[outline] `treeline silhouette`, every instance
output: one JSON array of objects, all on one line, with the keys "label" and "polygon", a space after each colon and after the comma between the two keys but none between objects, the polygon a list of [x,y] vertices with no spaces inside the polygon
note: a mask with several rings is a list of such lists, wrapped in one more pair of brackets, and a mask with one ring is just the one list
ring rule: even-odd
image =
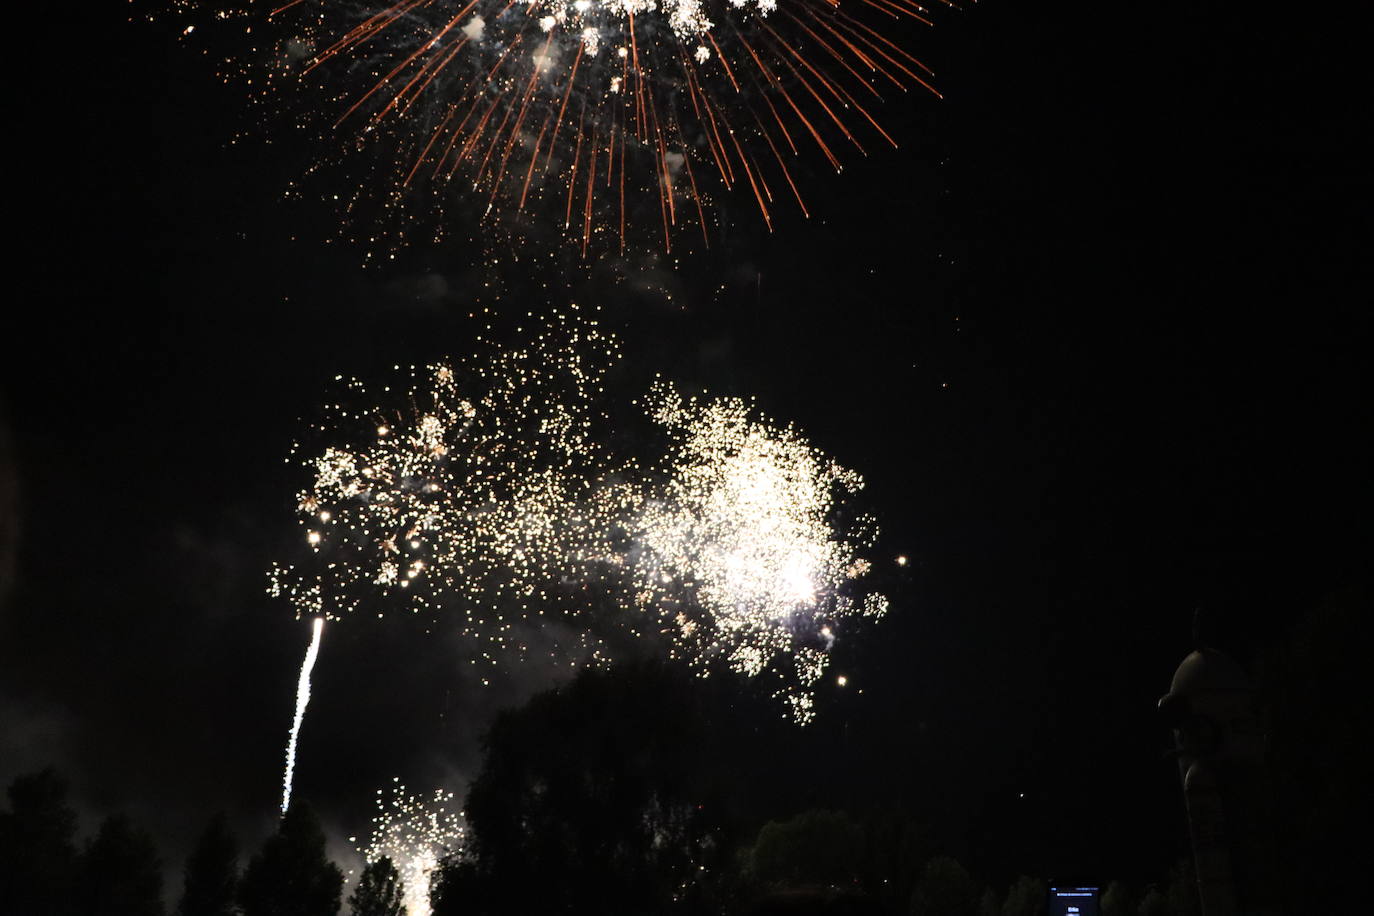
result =
[{"label": "treeline silhouette", "polygon": [[[549,913],[644,914],[884,914],[918,916],[1040,916],[1046,904],[1046,881],[1024,876],[996,887],[980,881],[939,847],[926,829],[899,811],[853,812],[818,804],[796,811],[797,790],[786,777],[807,745],[764,698],[742,697],[735,686],[720,680],[700,680],[661,666],[649,665],[588,673],[497,718],[485,740],[483,765],[465,800],[470,841],[443,861],[428,889],[435,916],[510,916]],[[149,834],[123,815],[112,816],[80,844],[65,782],[53,769],[19,777],[9,788],[9,809],[0,813],[0,913],[28,916],[165,916],[161,860]],[[170,889],[178,916],[334,916],[342,907],[353,916],[401,916],[406,889],[393,862],[369,863],[345,901],[343,872],[327,857],[324,833],[308,805],[296,803],[260,847],[245,857],[222,814],[212,818],[185,859],[181,889]],[[1104,900],[1104,916],[1197,916],[1190,873],[1182,865],[1157,886],[1132,890],[1113,884]]]},{"label": "treeline silhouette", "polygon": [[[16,916],[164,916],[162,864],[151,836],[122,813],[106,818],[92,837],[78,847],[75,814],[67,802],[68,784],[55,770],[49,769],[17,778],[8,788],[9,809],[0,813],[0,913]],[[185,861],[183,890],[173,912],[187,916],[331,916],[338,912],[345,875],[326,857],[324,834],[309,807],[296,805],[282,818],[276,831],[240,872],[238,844],[222,814],[214,816]]]},{"label": "treeline silhouette", "polygon": [[[922,857],[923,842],[908,824],[860,823],[844,812],[814,808],[782,821],[770,821],[738,848],[713,840],[705,818],[695,818],[671,800],[677,790],[617,793],[624,812],[639,811],[630,821],[594,820],[578,830],[546,807],[539,826],[513,845],[499,834],[477,832],[472,849],[446,860],[435,873],[429,895],[435,914],[581,913],[863,914],[909,914],[913,916],[1043,916],[1048,888],[1043,880],[1021,876],[1004,889],[980,885],[959,862],[947,856]],[[53,769],[16,778],[8,789],[9,809],[0,813],[0,913],[27,916],[165,916],[161,862],[150,835],[122,815],[111,815],[80,848],[66,783]],[[171,912],[183,916],[335,916],[343,901],[344,874],[326,855],[324,834],[309,806],[297,804],[240,871],[240,848],[223,815],[214,816],[185,860],[181,894]],[[1183,861],[1162,884],[1135,891],[1113,882],[1102,898],[1102,916],[1199,916],[1191,869]],[[350,916],[403,916],[405,887],[394,863],[384,858],[366,865],[346,903]],[[537,802],[503,813],[502,820],[527,822]],[[596,780],[576,779],[596,796]],[[488,785],[498,776],[486,769]]]},{"label": "treeline silhouette", "polygon": [[[951,855],[938,833],[897,805],[846,807],[841,793],[798,789],[808,770],[795,764],[809,746],[766,697],[746,696],[728,679],[695,679],[663,666],[641,665],[584,674],[498,717],[485,738],[482,766],[467,795],[468,843],[441,863],[428,890],[435,916],[530,916],[534,914],[658,914],[916,916],[1041,916],[1048,903],[1043,876],[981,875]],[[296,804],[251,855],[240,849],[223,815],[212,818],[185,859],[180,889],[162,887],[163,865],[150,835],[125,815],[110,816],[82,841],[63,777],[51,769],[18,777],[8,788],[8,808],[0,811],[0,916],[335,916],[401,916],[405,889],[393,862],[369,863],[345,900],[345,875],[328,858],[320,824],[307,805]],[[1336,596],[1304,615],[1285,642],[1260,655],[1256,665],[1274,729],[1271,745],[1285,903],[1306,900],[1318,912],[1350,888],[1360,846],[1337,841],[1368,771],[1345,746],[1361,700],[1360,654],[1367,645],[1369,592],[1362,587]],[[1201,916],[1191,861],[1185,857],[1152,883],[1105,882],[1101,916]]]}]

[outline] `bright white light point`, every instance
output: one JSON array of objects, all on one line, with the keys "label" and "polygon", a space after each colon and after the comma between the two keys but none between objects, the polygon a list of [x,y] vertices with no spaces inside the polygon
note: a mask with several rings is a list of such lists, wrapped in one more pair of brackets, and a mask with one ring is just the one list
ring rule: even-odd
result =
[{"label": "bright white light point", "polygon": [[319,519],[324,522],[328,522],[332,517],[330,512],[326,510],[319,513]]},{"label": "bright white light point", "polygon": [[839,687],[845,687],[847,684],[847,677],[844,675],[840,675],[836,677],[836,682]]},{"label": "bright white light point", "polygon": [[418,549],[421,545],[420,541],[416,540],[412,540],[409,542],[411,549]]},{"label": "bright white light point", "polygon": [[820,632],[823,637],[829,638],[833,636],[833,632],[829,626],[823,626]]},{"label": "bright white light point", "polygon": [[700,63],[704,63],[711,58],[711,50],[703,45],[699,45],[696,50],[694,55],[697,62]]},{"label": "bright white light point", "polygon": [[539,24],[542,30],[546,32],[551,31],[556,24],[557,20],[552,16],[545,16],[539,20]]},{"label": "bright white light point", "polygon": [[907,565],[908,561],[906,556],[902,555],[897,557],[896,561],[899,566],[903,566]]},{"label": "bright white light point", "polygon": [[386,425],[382,425],[377,428],[377,434],[380,436],[385,436],[389,433],[389,429]]},{"label": "bright white light point", "polygon": [[622,46],[618,49],[617,54],[620,58],[626,58],[628,55],[628,49]]},{"label": "bright white light point", "polygon": [[590,0],[576,0],[573,4],[574,9],[579,13],[584,13],[592,6]]},{"label": "bright white light point", "polygon": [[621,89],[621,77],[616,76],[611,79],[610,90],[613,93],[619,93]]},{"label": "bright white light point", "polygon": [[596,56],[599,52],[601,39],[599,31],[594,27],[588,27],[583,29],[581,35],[586,51],[589,55]]},{"label": "bright white light point", "polygon": [[311,546],[315,546],[319,544],[321,540],[321,536],[319,532],[311,531],[307,535],[307,541]]},{"label": "bright white light point", "polygon": [[783,577],[787,590],[795,600],[801,603],[810,603],[815,597],[815,587],[811,577],[811,570],[804,558],[794,558],[783,572]]}]

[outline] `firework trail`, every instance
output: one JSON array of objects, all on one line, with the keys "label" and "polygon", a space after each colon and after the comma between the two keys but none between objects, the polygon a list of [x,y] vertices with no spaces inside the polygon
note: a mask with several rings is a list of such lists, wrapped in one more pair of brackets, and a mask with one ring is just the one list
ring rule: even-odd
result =
[{"label": "firework trail", "polygon": [[[388,3],[330,0],[278,0],[275,9],[229,2],[179,4],[203,22],[238,23],[244,30],[239,52],[225,60],[225,78],[238,80],[268,108],[270,121],[314,132],[341,161],[363,151],[358,163],[342,165],[356,191],[340,193],[340,181],[330,179],[325,194],[338,199],[346,220],[356,218],[363,200],[376,200],[402,217],[398,236],[413,232],[417,209],[434,207],[435,235],[444,232],[443,206],[450,184],[474,201],[485,217],[511,226],[539,222],[559,224],[567,242],[582,249],[624,249],[636,222],[644,241],[670,250],[681,231],[709,243],[717,200],[736,191],[752,201],[769,230],[781,209],[809,216],[801,187],[812,164],[840,172],[845,154],[867,156],[875,144],[897,146],[877,117],[886,93],[933,89],[930,69],[903,47],[912,26],[930,26],[929,12],[916,0],[470,0],[404,0]],[[328,154],[316,170],[331,171]]]},{"label": "firework trail", "polygon": [[[559,665],[599,665],[611,661],[611,645],[659,644],[703,675],[721,665],[747,678],[766,677],[797,722],[811,719],[815,684],[825,669],[837,630],[851,621],[881,617],[887,602],[861,587],[876,529],[866,516],[845,522],[844,511],[863,480],[809,444],[797,430],[771,422],[742,399],[686,400],[668,384],[656,384],[642,403],[648,426],[639,458],[611,450],[612,432],[602,382],[620,347],[592,321],[573,313],[554,319],[527,344],[415,372],[400,390],[400,407],[332,405],[315,431],[319,444],[295,449],[312,482],[296,498],[310,560],[273,568],[270,591],[291,601],[300,615],[339,617],[363,607],[423,611],[468,639],[493,666],[525,656],[530,632],[557,620],[579,635],[548,653]],[[366,388],[349,382],[346,393],[367,399]]]},{"label": "firework trail", "polygon": [[[358,851],[369,864],[383,858],[389,858],[399,873],[404,887],[403,901],[407,916],[430,916],[429,892],[431,877],[444,857],[461,850],[466,839],[462,815],[450,809],[454,799],[453,793],[439,789],[427,796],[411,796],[399,779],[395,777],[389,796],[381,789],[377,790],[377,815],[373,818],[370,842]],[[357,837],[351,837],[350,842],[357,843]]]},{"label": "firework trail", "polygon": [[310,676],[317,658],[325,619],[317,616],[312,623],[312,638],[301,667],[298,683],[295,713],[286,752],[286,761],[281,810],[284,815],[289,809],[292,791],[296,755],[299,733],[310,697]]}]

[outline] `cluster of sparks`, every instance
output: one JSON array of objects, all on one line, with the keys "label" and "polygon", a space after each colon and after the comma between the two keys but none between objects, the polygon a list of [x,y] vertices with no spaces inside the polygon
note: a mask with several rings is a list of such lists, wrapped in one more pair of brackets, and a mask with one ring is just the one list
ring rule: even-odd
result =
[{"label": "cluster of sparks", "polygon": [[[454,809],[454,793],[439,789],[426,796],[411,796],[397,777],[388,793],[381,789],[377,790],[377,813],[372,822],[372,833],[369,843],[359,850],[366,862],[373,863],[385,857],[390,860],[401,878],[403,905],[408,916],[430,916],[429,890],[432,876],[444,858],[460,851],[464,845],[466,832],[462,815]],[[349,840],[357,844],[356,836]]]},{"label": "cluster of sparks", "polygon": [[[603,372],[612,360],[616,342],[589,323],[548,327],[523,348],[496,350],[486,357],[414,370],[397,407],[352,406],[344,400],[329,406],[315,434],[328,442],[318,454],[296,446],[312,480],[296,501],[308,544],[318,560],[305,567],[275,567],[271,593],[289,596],[300,614],[336,618],[364,607],[407,607],[415,611],[439,612],[491,662],[523,649],[516,626],[547,613],[561,584],[587,581],[590,564],[609,556],[615,488],[598,487],[607,460],[592,433],[591,407],[600,397]],[[348,395],[366,402],[366,388],[358,381],[341,379]],[[591,634],[585,633],[578,653],[597,655]]]},{"label": "cluster of sparks", "polygon": [[[385,611],[400,606],[434,614],[441,625],[454,626],[494,663],[527,652],[522,631],[559,618],[580,634],[576,664],[608,662],[601,629],[608,625],[633,636],[656,634],[703,676],[719,663],[750,679],[771,671],[778,696],[800,723],[811,719],[814,685],[824,672],[837,627],[854,617],[880,617],[886,606],[881,595],[850,596],[869,566],[859,555],[876,533],[869,524],[838,525],[838,510],[863,481],[807,443],[797,431],[768,422],[741,399],[685,400],[668,384],[656,384],[642,404],[660,445],[644,460],[613,454],[605,413],[598,409],[605,374],[618,356],[618,342],[590,320],[565,316],[537,331],[529,345],[413,372],[405,391],[387,393],[393,407],[332,405],[316,432],[324,441],[318,449],[296,448],[311,480],[297,499],[310,561],[273,569],[271,590],[292,600],[299,614],[337,617],[359,610]],[[615,613],[577,617],[597,601]],[[367,395],[360,383],[347,382],[350,394]]]},{"label": "cluster of sparks", "polygon": [[[367,153],[351,170],[358,190],[341,198],[346,220],[355,219],[366,198],[408,215],[442,205],[448,184],[460,185],[486,218],[517,227],[535,221],[560,223],[564,238],[582,250],[626,248],[627,222],[645,213],[643,238],[670,250],[681,229],[710,244],[716,201],[734,188],[749,194],[770,230],[780,207],[810,216],[801,189],[808,149],[838,173],[845,149],[867,156],[872,142],[897,146],[877,117],[885,91],[933,90],[930,69],[902,47],[903,22],[930,25],[929,12],[916,0],[413,0],[380,4],[359,0],[292,0],[270,10],[203,0],[180,0],[179,6],[244,26],[251,48],[228,54],[226,78],[238,79],[282,118],[328,138],[330,151]],[[338,181],[329,181],[330,195],[340,200]],[[342,160],[327,154],[316,168]]]},{"label": "cluster of sparks", "polygon": [[636,519],[636,603],[671,614],[674,645],[696,666],[720,656],[738,673],[755,678],[783,657],[792,660],[781,694],[799,721],[811,718],[813,698],[809,689],[824,673],[836,621],[858,615],[877,619],[887,611],[884,597],[870,593],[856,601],[844,588],[869,570],[869,562],[856,556],[857,539],[836,530],[832,522],[838,499],[861,490],[863,479],[808,444],[797,432],[754,417],[750,404],[734,397],[703,402],[682,399],[670,386],[659,386],[650,400],[651,417],[670,433],[669,474],[660,491],[642,500]]}]

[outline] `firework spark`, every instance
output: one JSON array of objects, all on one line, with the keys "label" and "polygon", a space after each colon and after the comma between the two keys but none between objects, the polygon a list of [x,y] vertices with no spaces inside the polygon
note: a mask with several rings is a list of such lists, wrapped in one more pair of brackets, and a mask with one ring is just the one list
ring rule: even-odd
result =
[{"label": "firework spark", "polygon": [[[444,857],[460,851],[466,839],[462,815],[451,809],[454,794],[440,789],[427,796],[411,796],[399,778],[395,778],[389,794],[377,789],[377,815],[373,818],[370,842],[358,851],[368,863],[388,857],[399,872],[403,886],[403,902],[408,916],[428,916],[431,912],[428,895],[432,875]],[[349,840],[357,844],[356,836]]]},{"label": "firework spark", "polygon": [[758,417],[747,402],[732,398],[703,402],[682,399],[670,386],[660,385],[650,399],[650,415],[671,437],[664,483],[641,503],[636,517],[638,552],[633,565],[636,603],[665,617],[677,651],[704,672],[717,659],[750,679],[771,668],[782,680],[777,692],[800,722],[812,718],[812,686],[822,677],[839,622],[858,616],[877,619],[887,610],[884,597],[872,593],[855,602],[846,588],[869,570],[857,551],[872,544],[865,518],[849,532],[836,527],[838,503],[863,488],[862,477],[832,461],[793,430]]},{"label": "firework spark", "polygon": [[646,214],[644,239],[670,250],[679,231],[695,233],[709,246],[715,200],[736,189],[749,197],[769,229],[782,208],[809,215],[799,184],[807,150],[817,163],[840,172],[846,151],[867,156],[872,142],[897,146],[876,115],[885,92],[931,88],[931,70],[903,47],[905,24],[930,25],[929,12],[916,0],[471,0],[402,0],[390,3],[290,0],[269,13],[237,4],[210,9],[214,18],[243,24],[254,50],[230,56],[228,70],[287,120],[331,139],[331,147],[347,154],[368,149],[357,192],[341,195],[336,181],[328,188],[352,220],[364,199],[380,199],[415,223],[413,203],[442,208],[446,186],[459,185],[480,204],[485,217],[516,226],[531,218],[560,224],[567,240],[582,249],[625,248],[629,223]]},{"label": "firework spark", "polygon": [[310,677],[318,655],[324,623],[323,617],[315,617],[312,626],[312,638],[303,661],[298,681],[297,695],[295,712],[286,752],[286,760],[281,810],[284,815],[290,806],[299,733],[310,698]]},{"label": "firework spark", "polygon": [[[481,652],[489,661],[525,650],[516,628],[550,612],[559,585],[589,581],[592,567],[614,553],[612,520],[629,491],[604,484],[609,458],[591,433],[604,370],[614,361],[615,340],[598,330],[594,321],[553,322],[525,346],[413,371],[398,406],[356,409],[346,403],[333,404],[315,432],[329,444],[303,459],[314,480],[296,501],[314,563],[273,569],[271,593],[289,597],[300,613],[337,618],[366,604],[441,613],[465,636],[484,644]],[[593,636],[568,651],[582,658],[598,654]],[[365,400],[366,387],[350,380],[346,393]]]},{"label": "firework spark", "polygon": [[[649,430],[639,458],[613,452],[602,380],[619,353],[617,340],[574,312],[538,331],[531,344],[413,373],[397,408],[333,406],[317,431],[321,446],[296,449],[313,481],[296,499],[311,561],[273,569],[271,590],[292,600],[300,614],[337,617],[363,607],[421,610],[470,639],[492,664],[529,652],[523,631],[558,619],[579,634],[576,644],[557,647],[559,663],[600,664],[609,661],[608,640],[656,639],[704,675],[719,664],[751,679],[767,673],[795,719],[806,722],[838,628],[853,619],[881,617],[886,601],[858,586],[869,565],[860,555],[877,533],[868,518],[842,524],[841,510],[863,481],[812,446],[796,430],[770,422],[741,399],[686,400],[665,383],[654,386],[645,402]],[[366,396],[363,386],[349,382],[348,393]]]}]

